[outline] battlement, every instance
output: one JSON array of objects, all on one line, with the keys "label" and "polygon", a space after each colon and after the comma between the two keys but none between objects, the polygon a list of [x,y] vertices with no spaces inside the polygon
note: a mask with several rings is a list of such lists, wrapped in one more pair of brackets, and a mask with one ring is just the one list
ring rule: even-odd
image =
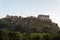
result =
[{"label": "battlement", "polygon": [[13,16],[7,15],[6,18],[24,18],[20,16],[19,17],[17,16]]}]

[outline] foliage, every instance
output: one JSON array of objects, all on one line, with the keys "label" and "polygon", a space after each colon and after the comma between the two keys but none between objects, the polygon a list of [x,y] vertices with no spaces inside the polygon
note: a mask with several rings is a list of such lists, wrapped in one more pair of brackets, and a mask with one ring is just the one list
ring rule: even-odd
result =
[{"label": "foliage", "polygon": [[55,34],[43,33],[24,33],[14,32],[8,31],[5,29],[1,29],[0,32],[0,40],[60,40],[60,34]]},{"label": "foliage", "polygon": [[60,40],[60,33],[58,25],[50,21],[42,21],[36,18],[2,18],[4,19],[0,19],[0,40]]}]

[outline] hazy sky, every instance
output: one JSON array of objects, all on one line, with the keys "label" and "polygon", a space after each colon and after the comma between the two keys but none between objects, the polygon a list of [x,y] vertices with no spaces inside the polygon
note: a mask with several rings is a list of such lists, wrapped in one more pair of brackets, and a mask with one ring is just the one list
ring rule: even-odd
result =
[{"label": "hazy sky", "polygon": [[55,22],[58,23],[60,26],[60,0],[0,0],[0,18],[5,17],[7,15],[15,15],[20,16],[18,15],[23,16],[25,17],[26,16],[38,16],[38,14],[41,14],[50,15],[50,17],[54,23]]}]

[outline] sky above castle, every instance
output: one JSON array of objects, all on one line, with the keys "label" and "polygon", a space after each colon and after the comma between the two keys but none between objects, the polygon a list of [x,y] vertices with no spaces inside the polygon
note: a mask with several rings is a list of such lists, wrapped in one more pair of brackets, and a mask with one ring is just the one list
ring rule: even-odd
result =
[{"label": "sky above castle", "polygon": [[54,23],[55,22],[59,24],[60,27],[60,0],[0,0],[0,18],[2,18],[6,16],[7,15],[15,15],[19,16],[19,15],[24,17],[29,16],[38,16],[38,14],[41,14],[50,15],[50,17]]}]

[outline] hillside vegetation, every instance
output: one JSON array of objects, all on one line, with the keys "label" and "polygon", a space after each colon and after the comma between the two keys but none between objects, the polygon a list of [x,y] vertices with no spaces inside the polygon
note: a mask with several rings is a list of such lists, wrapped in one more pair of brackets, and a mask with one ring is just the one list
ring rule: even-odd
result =
[{"label": "hillside vegetation", "polygon": [[[53,23],[51,19],[49,19],[49,16],[47,16],[45,17],[45,15],[43,15],[44,16],[44,19],[43,18],[40,18],[40,17],[38,18],[38,17],[33,17],[32,15],[31,17],[26,17],[25,18],[20,16],[20,17],[17,17],[17,16],[12,16],[10,17],[10,16],[7,16],[7,17],[0,19],[0,40],[60,40],[60,31],[59,30],[58,24],[55,23],[54,22]],[[46,19],[48,19],[46,20]],[[40,18],[40,19],[39,19]]]}]

